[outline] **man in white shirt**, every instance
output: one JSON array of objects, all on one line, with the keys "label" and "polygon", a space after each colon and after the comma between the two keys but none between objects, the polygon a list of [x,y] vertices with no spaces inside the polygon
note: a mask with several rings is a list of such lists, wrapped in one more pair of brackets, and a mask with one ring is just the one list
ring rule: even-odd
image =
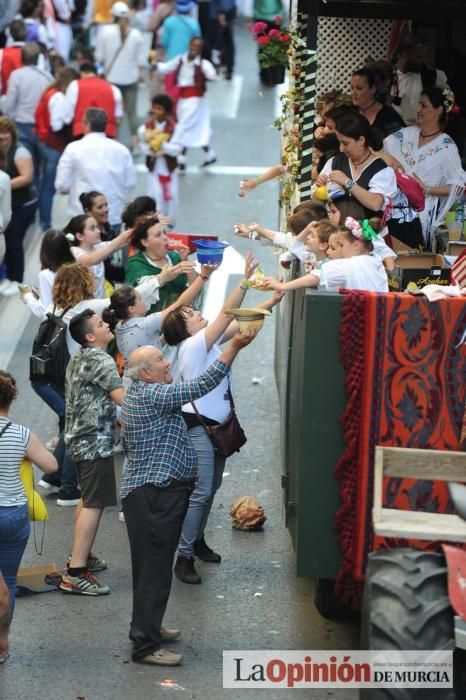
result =
[{"label": "man in white shirt", "polygon": [[120,224],[125,201],[136,184],[136,177],[131,155],[126,146],[106,136],[107,114],[102,109],[90,108],[84,114],[84,136],[81,140],[70,143],[65,149],[59,161],[55,183],[56,191],[64,194],[69,193],[68,211],[72,216],[84,213],[79,198],[80,194],[93,190],[103,192],[109,204],[109,223],[113,226]]},{"label": "man in white shirt", "polygon": [[416,111],[422,91],[425,87],[433,87],[448,88],[447,77],[443,71],[428,67],[426,63],[427,53],[425,44],[412,35],[407,35],[400,40],[398,51],[399,56],[396,66],[396,83],[392,90],[393,96],[392,106],[400,113],[407,125],[412,125],[416,123]]},{"label": "man in white shirt", "polygon": [[147,66],[147,51],[142,34],[138,29],[130,27],[129,20],[129,6],[124,2],[116,2],[111,9],[115,24],[103,27],[98,36],[95,55],[98,63],[103,64],[106,79],[121,90],[124,108],[128,118],[131,136],[131,149],[136,149],[138,141],[137,132],[138,127],[137,104],[138,83],[141,76],[141,70]]}]

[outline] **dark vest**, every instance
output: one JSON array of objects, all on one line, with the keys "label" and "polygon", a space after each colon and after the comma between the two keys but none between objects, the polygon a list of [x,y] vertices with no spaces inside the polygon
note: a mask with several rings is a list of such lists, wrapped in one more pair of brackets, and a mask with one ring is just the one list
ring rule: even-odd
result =
[{"label": "dark vest", "polygon": [[[368,190],[370,181],[374,176],[377,173],[387,167],[386,163],[380,158],[376,158],[373,162],[369,164],[355,181],[358,185],[367,190]],[[339,170],[343,172],[351,179],[352,175],[349,160],[345,154],[341,153],[333,158],[332,165],[332,170]],[[380,214],[379,212],[364,207],[366,219]],[[345,196],[348,200],[352,197],[351,193],[347,193]]]}]

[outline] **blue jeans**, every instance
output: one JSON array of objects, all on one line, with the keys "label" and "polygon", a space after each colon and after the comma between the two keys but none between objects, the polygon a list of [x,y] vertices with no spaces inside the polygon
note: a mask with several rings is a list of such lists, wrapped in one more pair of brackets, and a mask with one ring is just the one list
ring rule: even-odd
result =
[{"label": "blue jeans", "polygon": [[19,140],[27,149],[31,154],[33,160],[34,170],[34,182],[37,189],[39,190],[40,174],[41,154],[39,146],[40,142],[35,131],[35,124],[23,123],[16,123],[19,134]]},{"label": "blue jeans", "polygon": [[45,231],[51,228],[51,216],[53,199],[55,192],[55,179],[57,167],[60,156],[60,152],[44,143],[39,140],[38,146],[41,157],[41,165],[39,195],[39,219],[42,231]]},{"label": "blue jeans", "polygon": [[60,481],[60,490],[67,492],[74,492],[78,487],[78,477],[76,464],[65,445],[64,438],[64,431],[62,431],[56,448],[54,454],[59,466],[58,472],[52,475],[51,484],[58,480]]},{"label": "blue jeans", "polygon": [[64,431],[65,419],[65,410],[64,389],[55,385],[38,382],[31,382],[31,386],[35,392],[57,415],[59,419],[59,432]]},{"label": "blue jeans", "polygon": [[30,525],[27,503],[23,505],[8,507],[0,507],[0,569],[8,589],[10,600],[10,616],[13,617],[15,601],[16,583],[17,574],[20,564],[29,537]]},{"label": "blue jeans", "polygon": [[188,510],[183,523],[178,550],[178,554],[183,557],[193,557],[193,543],[204,536],[204,531],[211,509],[215,495],[221,484],[226,460],[217,455],[204,428],[200,426],[196,426],[188,431],[197,453],[198,459],[198,479],[189,500]]}]

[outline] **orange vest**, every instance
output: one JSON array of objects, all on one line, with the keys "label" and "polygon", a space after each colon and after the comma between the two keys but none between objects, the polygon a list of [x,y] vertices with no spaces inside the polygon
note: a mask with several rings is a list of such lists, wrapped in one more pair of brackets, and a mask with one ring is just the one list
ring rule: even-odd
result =
[{"label": "orange vest", "polygon": [[2,48],[1,75],[1,94],[4,95],[7,91],[8,82],[11,72],[16,69],[22,67],[21,47],[11,46],[13,47]]},{"label": "orange vest", "polygon": [[59,132],[55,132],[51,129],[50,122],[49,102],[52,96],[58,92],[58,88],[52,87],[46,89],[42,95],[36,108],[35,115],[35,130],[38,138],[52,148],[58,151],[63,151],[66,145],[66,139],[63,130]]},{"label": "orange vest", "polygon": [[113,23],[113,17],[111,12],[111,8],[113,4],[114,0],[94,0],[93,5],[94,14],[93,21],[95,24],[106,23]]},{"label": "orange vest", "polygon": [[115,114],[115,110],[116,106],[114,97],[112,87],[106,80],[96,76],[78,80],[78,97],[72,127],[72,132],[73,136],[81,136],[84,132],[83,118],[87,109],[92,107],[102,109],[107,113],[108,119],[107,127],[105,132],[107,136],[114,138],[117,133],[117,126]]}]

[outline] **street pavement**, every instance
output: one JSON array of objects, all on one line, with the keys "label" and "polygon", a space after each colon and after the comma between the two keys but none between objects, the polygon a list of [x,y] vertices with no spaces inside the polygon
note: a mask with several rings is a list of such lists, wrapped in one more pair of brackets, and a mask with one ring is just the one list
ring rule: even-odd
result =
[{"label": "street pavement", "polygon": [[[118,508],[109,508],[104,512],[94,551],[109,562],[109,568],[100,577],[111,587],[111,595],[97,598],[50,593],[18,598],[11,633],[11,657],[0,671],[0,699],[71,700],[142,700],[178,693],[183,698],[256,698],[256,690],[222,690],[222,650],[227,649],[358,649],[358,624],[353,618],[339,625],[321,619],[313,607],[313,582],[296,578],[292,542],[285,527],[282,503],[278,405],[273,369],[274,322],[271,318],[253,344],[242,353],[234,366],[234,394],[239,416],[249,440],[243,449],[227,461],[224,482],[212,509],[206,541],[223,556],[221,565],[198,563],[203,585],[190,587],[174,579],[165,625],[182,627],[182,638],[170,647],[184,653],[183,665],[172,670],[131,664],[128,632],[131,610],[131,572],[126,526],[118,521]],[[223,82],[208,87],[214,126],[213,145],[218,154],[217,167],[205,173],[197,168],[203,153],[190,151],[188,174],[180,181],[181,209],[176,229],[185,232],[215,234],[231,243],[241,256],[253,248],[267,274],[276,272],[276,260],[271,251],[233,236],[233,223],[255,219],[273,228],[278,221],[278,184],[266,184],[242,199],[237,196],[239,179],[279,162],[279,135],[271,128],[277,101],[275,89],[260,88],[254,44],[241,27],[236,32],[238,55],[234,84]],[[0,300],[0,361],[18,380],[20,394],[11,414],[12,419],[31,427],[44,441],[56,433],[56,418],[30,389],[28,381],[28,359],[38,320],[28,316],[19,299]],[[23,561],[24,567],[54,562],[61,569],[70,551],[74,509],[57,507],[52,497],[46,498],[50,516],[45,529],[43,556],[36,555],[33,531]],[[228,511],[231,503],[243,494],[258,497],[268,517],[262,533],[244,533],[232,529]],[[298,698],[355,700],[357,691],[295,690]],[[30,232],[27,239],[29,264],[26,281],[35,283],[39,232]],[[55,212],[56,226],[66,220],[66,201],[57,197]],[[144,193],[145,174],[139,162],[137,194]],[[259,291],[250,291],[246,305],[253,305],[264,298]],[[289,696],[286,690],[269,690],[266,695],[273,700]],[[35,524],[35,539],[41,543],[42,523]],[[233,273],[228,279],[228,290],[239,278]],[[223,301],[223,287],[219,283],[217,305]],[[121,471],[121,457],[116,458],[118,479]],[[145,92],[141,91],[141,117],[144,109]],[[310,541],[319,534],[309,533]],[[170,678],[176,686],[165,683]]]}]

